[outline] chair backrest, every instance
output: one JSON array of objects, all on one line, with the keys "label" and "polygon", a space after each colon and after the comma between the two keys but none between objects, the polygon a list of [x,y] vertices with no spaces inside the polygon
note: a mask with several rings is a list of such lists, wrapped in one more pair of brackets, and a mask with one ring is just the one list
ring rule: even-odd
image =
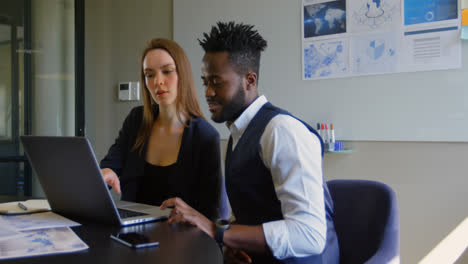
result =
[{"label": "chair backrest", "polygon": [[327,182],[328,187],[334,203],[334,221],[340,248],[340,263],[399,263],[399,221],[397,204],[395,194],[390,187],[380,182],[364,180],[346,180],[332,180]]}]

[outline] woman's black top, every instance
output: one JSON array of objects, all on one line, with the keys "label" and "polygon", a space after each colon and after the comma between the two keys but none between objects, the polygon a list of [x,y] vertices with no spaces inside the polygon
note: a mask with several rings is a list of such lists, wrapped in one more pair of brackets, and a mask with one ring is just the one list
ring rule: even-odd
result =
[{"label": "woman's black top", "polygon": [[[121,199],[127,201],[146,203],[160,203],[167,197],[174,195],[181,198],[189,205],[212,220],[229,215],[226,193],[223,189],[224,183],[221,172],[219,133],[207,121],[199,117],[192,117],[184,130],[177,160],[174,170],[177,177],[172,177],[174,173],[165,176],[166,180],[150,178],[146,179],[145,175],[166,175],[162,172],[153,173],[148,171],[145,159],[148,146],[148,137],[142,149],[133,149],[143,120],[143,107],[141,106],[133,109],[125,120],[117,138],[100,164],[101,168],[110,168],[119,176],[122,194]],[[164,197],[155,198],[150,196],[144,199],[140,196],[150,194],[158,196],[164,193]],[[146,184],[146,180],[156,180],[157,184]],[[156,105],[154,110],[155,118],[160,113]],[[170,183],[164,187],[159,182]],[[148,189],[142,191],[140,186]],[[174,192],[175,180],[177,185]],[[174,191],[170,192],[169,188]]]},{"label": "woman's black top", "polygon": [[146,161],[145,160],[144,169],[144,175],[138,179],[139,190],[136,195],[136,202],[150,204],[159,206],[165,200],[169,198],[181,196],[178,190],[177,173],[176,175],[178,162],[174,163],[168,166],[162,166],[154,165]]}]

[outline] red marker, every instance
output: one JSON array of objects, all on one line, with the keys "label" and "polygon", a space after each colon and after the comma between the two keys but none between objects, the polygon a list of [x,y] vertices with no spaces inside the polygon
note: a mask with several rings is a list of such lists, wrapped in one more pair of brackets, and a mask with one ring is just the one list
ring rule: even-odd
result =
[{"label": "red marker", "polygon": [[326,131],[325,130],[325,126],[322,122],[321,126],[320,135],[321,136],[324,143],[325,143],[325,135]]}]

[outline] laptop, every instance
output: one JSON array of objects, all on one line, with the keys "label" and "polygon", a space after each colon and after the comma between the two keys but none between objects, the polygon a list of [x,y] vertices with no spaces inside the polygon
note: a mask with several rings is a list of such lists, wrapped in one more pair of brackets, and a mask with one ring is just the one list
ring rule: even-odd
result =
[{"label": "laptop", "polygon": [[27,157],[36,174],[53,211],[64,216],[81,218],[104,223],[124,226],[164,219],[168,217],[170,209],[161,210],[158,206],[122,201],[114,202],[110,194],[109,189],[102,177],[100,169],[92,148],[86,137],[20,136]]}]

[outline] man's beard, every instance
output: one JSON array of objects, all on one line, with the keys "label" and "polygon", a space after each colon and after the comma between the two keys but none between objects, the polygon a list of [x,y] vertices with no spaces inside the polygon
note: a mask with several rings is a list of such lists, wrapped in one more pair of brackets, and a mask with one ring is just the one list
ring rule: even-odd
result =
[{"label": "man's beard", "polygon": [[221,113],[217,116],[216,117],[212,114],[211,119],[216,122],[220,123],[228,121],[233,121],[239,117],[241,113],[245,110],[245,91],[244,91],[242,86],[240,84],[238,91],[233,97],[230,102],[223,102],[222,107]]}]

